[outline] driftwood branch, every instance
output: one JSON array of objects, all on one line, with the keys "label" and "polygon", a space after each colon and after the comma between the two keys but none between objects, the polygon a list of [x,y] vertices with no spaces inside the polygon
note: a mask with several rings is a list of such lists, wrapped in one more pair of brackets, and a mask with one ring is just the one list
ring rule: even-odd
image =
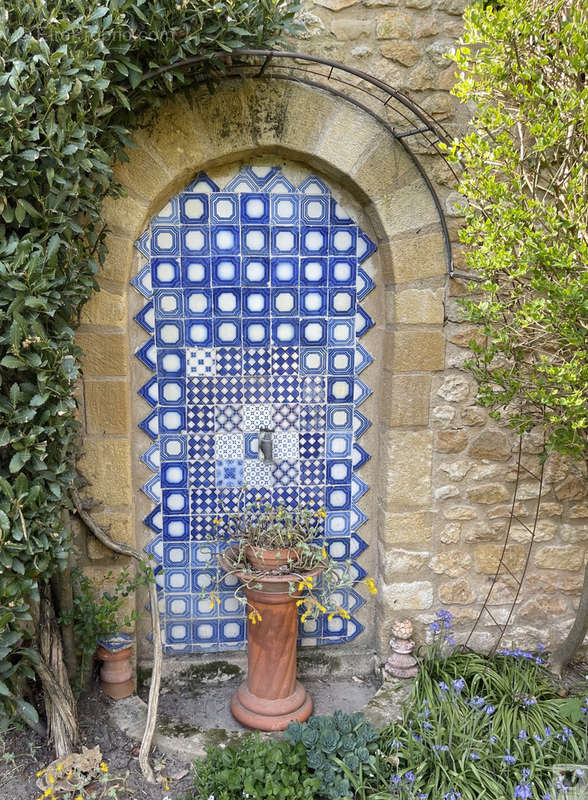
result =
[{"label": "driftwood branch", "polygon": [[[149,696],[146,727],[144,732],[139,755],[139,762],[145,779],[150,783],[156,783],[156,778],[149,762],[149,755],[156,725],[162,666],[162,648],[157,593],[154,581],[149,581],[148,587],[153,635],[153,668]],[[71,495],[74,506],[80,518],[89,530],[104,546],[113,551],[133,558],[150,568],[151,564],[146,556],[139,551],[125,544],[112,539],[97,523],[84,507],[80,496],[76,489],[71,489]]]}]

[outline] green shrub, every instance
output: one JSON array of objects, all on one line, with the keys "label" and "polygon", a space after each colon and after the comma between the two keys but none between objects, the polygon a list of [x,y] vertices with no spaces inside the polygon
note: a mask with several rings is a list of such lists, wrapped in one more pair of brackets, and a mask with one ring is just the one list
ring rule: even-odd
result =
[{"label": "green shrub", "polygon": [[361,713],[346,714],[337,710],[333,716],[312,716],[307,723],[291,722],[286,731],[284,738],[296,747],[301,743],[306,748],[308,766],[321,780],[321,795],[331,800],[340,800],[354,796],[351,778],[364,772],[373,772],[376,765],[375,753],[377,749],[378,733],[363,717]]},{"label": "green shrub", "polygon": [[194,790],[186,795],[186,800],[208,800],[212,796],[216,800],[241,800],[245,797],[255,800],[274,798],[297,800],[313,800],[320,785],[320,779],[312,776],[307,767],[306,752],[302,743],[291,747],[287,742],[261,740],[257,734],[244,738],[240,743],[225,747],[208,747],[206,759],[196,762],[194,766]]}]

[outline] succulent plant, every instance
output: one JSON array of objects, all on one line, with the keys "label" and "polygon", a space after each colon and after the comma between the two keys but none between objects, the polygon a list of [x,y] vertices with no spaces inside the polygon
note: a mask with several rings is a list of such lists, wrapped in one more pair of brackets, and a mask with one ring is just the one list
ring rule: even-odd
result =
[{"label": "succulent plant", "polygon": [[361,713],[347,714],[337,710],[333,716],[312,716],[307,723],[292,722],[285,733],[285,739],[294,745],[300,742],[307,748],[307,765],[321,781],[321,795],[330,800],[349,800],[353,795],[353,791],[339,761],[355,772],[359,771],[360,766],[370,771],[375,767],[375,759],[374,754],[377,748],[378,733],[364,718]]}]

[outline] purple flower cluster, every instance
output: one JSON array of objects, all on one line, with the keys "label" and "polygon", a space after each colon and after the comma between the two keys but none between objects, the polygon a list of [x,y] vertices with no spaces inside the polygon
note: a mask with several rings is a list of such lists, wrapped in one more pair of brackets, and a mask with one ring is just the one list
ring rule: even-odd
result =
[{"label": "purple flower cluster", "polygon": [[522,800],[529,800],[532,796],[532,790],[531,783],[527,781],[530,775],[530,770],[526,768],[523,768],[522,773],[522,782],[515,787],[513,797]]},{"label": "purple flower cluster", "polygon": [[[533,662],[539,665],[544,664],[546,660],[540,656],[535,656],[533,653],[519,649],[509,650],[511,649],[504,648],[497,653],[500,655],[509,656]],[[537,650],[541,653],[546,649],[540,645]]]},{"label": "purple flower cluster", "polygon": [[430,629],[433,634],[434,640],[439,640],[442,644],[446,643],[452,648],[455,644],[454,636],[453,634],[452,623],[455,618],[453,614],[448,611],[442,609],[436,612],[437,619],[430,624]]}]

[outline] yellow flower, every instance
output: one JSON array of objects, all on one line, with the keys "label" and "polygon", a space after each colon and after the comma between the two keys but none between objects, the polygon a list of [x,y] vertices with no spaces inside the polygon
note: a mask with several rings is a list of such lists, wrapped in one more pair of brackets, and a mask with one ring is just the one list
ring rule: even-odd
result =
[{"label": "yellow flower", "polygon": [[55,780],[53,776],[54,775],[49,774],[48,776],[48,780],[50,784],[52,784],[56,781]]},{"label": "yellow flower", "polygon": [[252,610],[248,615],[248,617],[252,623],[253,625],[257,624],[257,622],[262,620],[262,616],[261,615],[257,610]]},{"label": "yellow flower", "polygon": [[321,551],[321,555],[323,559],[326,559],[327,557],[327,552],[325,547],[323,546]]},{"label": "yellow flower", "polygon": [[43,769],[36,773],[37,778],[38,777],[42,776],[45,772],[47,770]]},{"label": "yellow flower", "polygon": [[213,520],[213,524],[218,525],[222,524],[221,523],[221,520],[215,517]]},{"label": "yellow flower", "polygon": [[106,772],[108,771],[108,767],[106,763],[105,762],[101,762],[100,765],[100,770],[101,768],[102,772]]},{"label": "yellow flower", "polygon": [[58,765],[57,766],[57,771],[61,771],[63,767],[63,763],[62,763]]},{"label": "yellow flower", "polygon": [[374,578],[366,578],[365,581],[366,584],[368,589],[371,594],[377,594],[378,590],[373,579]]},{"label": "yellow flower", "polygon": [[76,800],[83,800],[83,797],[80,795],[73,799]]}]

